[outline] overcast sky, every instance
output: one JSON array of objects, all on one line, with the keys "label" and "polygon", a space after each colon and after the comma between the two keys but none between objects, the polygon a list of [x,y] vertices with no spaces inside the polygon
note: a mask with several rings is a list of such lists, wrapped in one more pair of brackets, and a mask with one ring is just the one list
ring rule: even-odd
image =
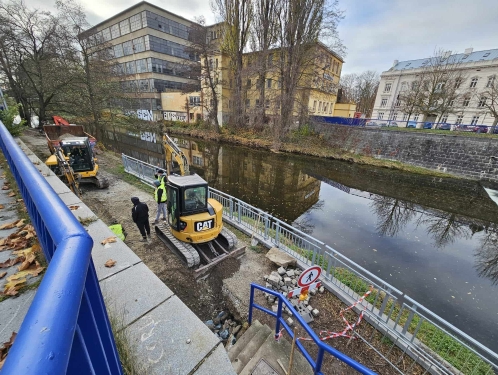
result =
[{"label": "overcast sky", "polygon": [[[498,48],[498,0],[339,0],[339,7],[345,11],[345,18],[339,26],[340,35],[347,48],[343,73],[360,73],[365,70],[373,70],[381,72],[389,69],[396,58],[400,61],[428,57],[438,48],[462,53],[465,48],[473,47],[474,51]],[[214,23],[215,19],[209,4],[209,0],[149,0],[149,2],[189,19],[203,15],[208,24]],[[93,24],[103,21],[138,2],[131,0],[80,0],[87,12],[89,21]],[[25,0],[29,6],[47,10],[47,0]]]}]

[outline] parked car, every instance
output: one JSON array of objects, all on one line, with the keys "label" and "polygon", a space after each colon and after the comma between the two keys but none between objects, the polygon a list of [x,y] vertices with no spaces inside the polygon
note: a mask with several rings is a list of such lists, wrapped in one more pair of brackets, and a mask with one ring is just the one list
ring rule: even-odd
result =
[{"label": "parked car", "polygon": [[438,129],[441,130],[451,130],[451,124],[445,123],[441,124],[439,124]]},{"label": "parked car", "polygon": [[431,122],[425,122],[423,126],[423,129],[432,129],[433,123]]},{"label": "parked car", "polygon": [[373,121],[369,121],[364,125],[369,126],[379,126],[379,124],[377,122]]},{"label": "parked car", "polygon": [[416,128],[417,122],[415,121],[409,121],[408,120],[407,125],[406,127],[411,128]]},{"label": "parked car", "polygon": [[482,125],[474,125],[476,126],[471,126],[471,130],[470,131],[478,133],[487,133],[488,131],[488,126]]}]

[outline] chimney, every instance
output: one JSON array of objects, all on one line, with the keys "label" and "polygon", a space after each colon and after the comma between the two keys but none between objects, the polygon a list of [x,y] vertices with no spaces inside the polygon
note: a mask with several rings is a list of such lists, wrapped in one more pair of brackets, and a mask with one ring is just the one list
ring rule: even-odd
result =
[{"label": "chimney", "polygon": [[464,52],[464,54],[465,54],[467,55],[472,53],[473,52],[473,48],[466,48]]},{"label": "chimney", "polygon": [[398,60],[394,60],[393,65],[394,68],[399,62]]}]

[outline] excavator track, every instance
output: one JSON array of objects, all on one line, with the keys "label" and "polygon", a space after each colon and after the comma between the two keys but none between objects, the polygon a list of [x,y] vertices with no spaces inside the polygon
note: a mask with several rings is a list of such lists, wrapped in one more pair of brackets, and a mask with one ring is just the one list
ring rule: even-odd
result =
[{"label": "excavator track", "polygon": [[197,266],[200,264],[200,259],[199,254],[195,248],[191,244],[183,242],[175,238],[169,229],[169,225],[161,222],[155,225],[155,230],[160,239],[172,250],[176,253],[187,266],[189,268]]},{"label": "excavator track", "polygon": [[222,241],[226,242],[227,246],[225,247],[227,251],[231,250],[237,245],[238,241],[238,240],[235,234],[230,231],[225,227],[223,227],[222,230],[216,239],[218,241],[222,240]]},{"label": "excavator track", "polygon": [[109,187],[109,182],[107,178],[103,176],[97,175],[96,177],[82,178],[79,180],[80,184],[92,184],[96,186],[98,187],[96,188],[103,189]]}]

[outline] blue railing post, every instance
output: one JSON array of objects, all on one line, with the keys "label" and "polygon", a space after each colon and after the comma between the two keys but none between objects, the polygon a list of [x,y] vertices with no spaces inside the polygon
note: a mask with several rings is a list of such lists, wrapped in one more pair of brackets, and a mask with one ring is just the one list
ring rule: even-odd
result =
[{"label": "blue railing post", "polygon": [[250,295],[249,311],[248,316],[248,323],[251,324],[252,324],[252,314],[253,310],[254,294],[254,288],[251,284]]},{"label": "blue railing post", "polygon": [[280,332],[280,327],[281,323],[280,321],[282,314],[282,298],[278,298],[278,305],[276,321],[275,335],[275,339],[278,340]]},{"label": "blue railing post", "polygon": [[321,368],[323,361],[324,354],[324,350],[320,345],[319,348],[316,361],[315,374],[317,374],[321,373]]}]

